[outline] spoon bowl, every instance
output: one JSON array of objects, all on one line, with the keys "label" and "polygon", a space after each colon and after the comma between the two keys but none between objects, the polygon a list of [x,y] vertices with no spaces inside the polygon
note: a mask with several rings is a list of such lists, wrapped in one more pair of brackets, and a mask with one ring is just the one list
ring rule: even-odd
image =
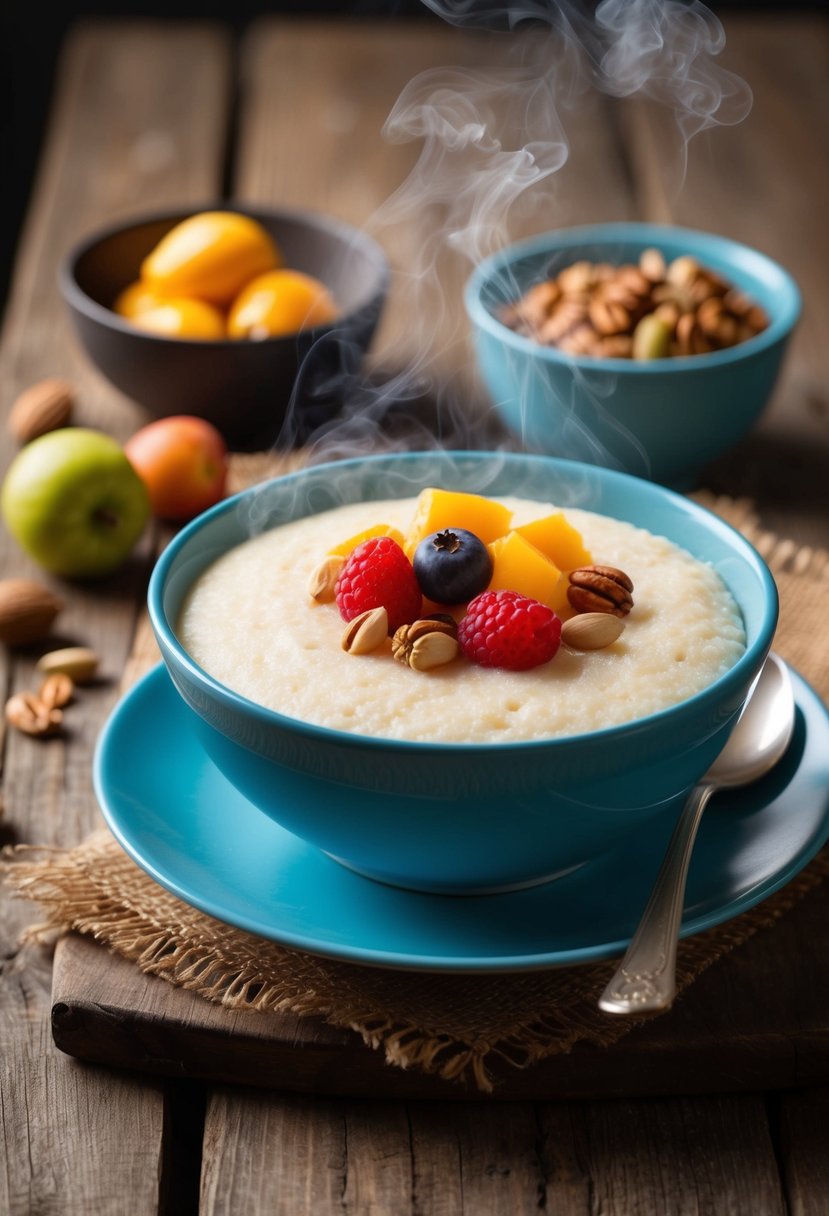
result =
[{"label": "spoon bowl", "polygon": [[783,756],[791,740],[795,721],[795,701],[790,673],[780,658],[771,652],[758,675],[739,718],[723,750],[691,792],[678,819],[649,900],[630,945],[599,1001],[599,1007],[608,1014],[637,1015],[660,1012],[670,1007],[676,995],[676,957],[687,876],[696,833],[705,807],[717,789],[749,785],[770,771]]}]

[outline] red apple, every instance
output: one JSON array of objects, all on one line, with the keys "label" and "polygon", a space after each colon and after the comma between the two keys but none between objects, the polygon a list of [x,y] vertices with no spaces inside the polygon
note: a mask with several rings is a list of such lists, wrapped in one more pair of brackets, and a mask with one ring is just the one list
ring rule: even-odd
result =
[{"label": "red apple", "polygon": [[135,432],[124,446],[125,453],[147,488],[153,513],[161,519],[184,523],[224,498],[228,463],[228,449],[225,439],[215,426],[206,420],[192,415],[175,415],[158,419]]}]

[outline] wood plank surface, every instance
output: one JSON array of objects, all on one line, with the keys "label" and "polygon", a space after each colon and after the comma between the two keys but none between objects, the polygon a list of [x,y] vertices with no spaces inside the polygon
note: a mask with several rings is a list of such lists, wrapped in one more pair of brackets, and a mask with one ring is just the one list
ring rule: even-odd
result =
[{"label": "wood plank surface", "polygon": [[[759,1093],[636,1099],[674,1084],[689,1096],[700,1087],[699,1060],[677,1053],[669,1019],[629,1035],[613,1101],[480,1103],[324,1098],[231,1086],[208,1086],[201,1191],[203,1212],[450,1214],[549,1210],[564,1214],[815,1213],[825,1210],[825,1090],[784,1092],[824,1080],[827,1029],[819,969],[826,907],[812,898],[776,928],[703,977],[669,1017],[685,1023],[712,1077],[718,1060],[724,1088],[782,1090],[771,1123]],[[230,38],[220,28],[170,23],[86,24],[67,47],[53,108],[54,118],[23,239],[0,349],[0,384],[4,409],[24,386],[45,375],[64,374],[80,386],[78,419],[124,438],[142,419],[137,407],[105,386],[73,347],[54,283],[57,260],[69,243],[99,222],[145,207],[215,198],[220,187],[230,100]],[[464,322],[457,289],[469,267],[463,256],[451,255],[439,278],[447,294],[424,330],[412,320],[436,299],[434,277],[399,275],[422,258],[417,199],[394,197],[416,160],[420,144],[384,140],[382,125],[407,81],[429,69],[494,72],[503,44],[438,27],[264,20],[243,43],[235,187],[240,198],[315,206],[375,231],[399,271],[374,358],[419,373],[419,349],[428,345],[427,377],[446,392],[461,432],[478,391],[463,364]],[[819,208],[807,202],[826,194],[825,126],[798,119],[826,102],[826,23],[818,18],[734,17],[728,21],[728,62],[751,78],[756,107],[742,130],[712,132],[695,150],[682,199],[669,202],[673,217],[761,243],[789,266],[804,288],[805,320],[767,422],[715,473],[728,493],[753,486],[771,525],[802,540],[825,541],[826,302],[820,277],[827,246]],[[50,959],[38,947],[17,948],[18,933],[37,913],[0,895],[0,1120],[8,1152],[0,1164],[0,1211],[130,1213],[195,1210],[188,1188],[197,1164],[171,1130],[179,1094],[171,1084],[74,1062],[55,1049],[49,1033]],[[100,821],[90,787],[91,748],[119,690],[156,538],[149,535],[135,562],[108,588],[71,587],[62,624],[70,641],[92,639],[104,658],[104,677],[75,708],[71,736],[43,745],[7,734],[4,750],[5,819],[0,823],[0,843],[72,844]],[[382,1062],[350,1036],[295,1022],[274,1057],[238,1015],[200,1008],[185,994],[144,980],[85,941],[81,946],[86,1006],[111,981],[119,998],[101,1012],[129,1067],[171,1076],[214,1076],[208,1056],[223,1042],[252,1043],[272,1068],[266,1084],[277,1087],[291,1047],[302,1051],[314,1088],[331,1092],[348,1052],[353,1086]],[[594,101],[571,112],[569,158],[558,179],[508,216],[515,236],[557,224],[665,213],[659,161],[664,136],[642,110],[620,124],[615,106]],[[607,1081],[602,1053],[577,1053],[561,1062],[575,1094],[596,1094]],[[2,656],[7,688],[27,687],[35,654]],[[0,535],[3,572],[33,574],[33,567]],[[179,1054],[156,1032],[161,1011],[180,1025]],[[71,961],[72,942],[58,955],[57,980]],[[783,1018],[772,1042],[765,1013]]]},{"label": "wood plank surface", "polygon": [[567,1105],[514,1103],[502,1108],[472,1103],[344,1103],[222,1089],[214,1093],[207,1111],[201,1212],[221,1216],[241,1210],[298,1216],[348,1212],[349,1216],[480,1216],[483,1212],[525,1216],[543,1209],[561,1216],[633,1216],[695,1216],[726,1212],[738,1216],[785,1216],[787,1210],[762,1097],[717,1096],[652,1103],[629,1101]]},{"label": "wood plank surface", "polygon": [[779,1141],[782,1172],[792,1216],[823,1216],[829,1202],[829,1090],[816,1088],[802,1093],[783,1095],[774,1113],[779,1125]]},{"label": "wood plank surface", "polygon": [[826,14],[777,12],[745,18],[735,14],[725,20],[727,38],[721,64],[749,86],[753,96],[750,114],[739,124],[705,131],[690,144],[687,172],[680,185],[670,177],[677,145],[677,128],[653,106],[633,104],[624,132],[637,183],[643,218],[717,232],[751,245],[780,262],[794,276],[802,293],[802,313],[772,399],[751,435],[705,471],[704,484],[716,492],[750,496],[761,502],[768,527],[819,547],[829,545],[829,518],[824,491],[829,467],[829,395],[826,367],[826,334],[829,329],[829,298],[825,284],[829,253],[829,233],[820,201],[829,198],[829,72],[829,21]]},{"label": "wood plank surface", "polygon": [[[673,1216],[696,1216],[703,1213],[734,1213],[740,1216],[788,1216],[762,1096],[735,1097],[714,1095],[708,1098],[681,1098],[656,1104],[625,1101],[570,1107],[565,1118],[572,1124],[575,1156],[591,1180],[591,1212],[626,1213],[669,1213]],[[548,1139],[556,1134],[560,1111],[553,1112],[557,1122],[548,1122],[549,1116],[542,1111],[541,1122]]]},{"label": "wood plank surface", "polygon": [[[58,262],[71,243],[99,223],[168,201],[213,195],[218,186],[228,78],[228,41],[213,28],[136,25],[118,30],[90,27],[75,34],[62,56],[53,117],[18,258],[0,349],[0,390],[5,411],[21,389],[47,375],[63,375],[78,387],[77,421],[125,438],[144,418],[134,405],[115,395],[95,376],[74,348],[55,279]],[[0,1122],[6,1151],[0,1159],[0,1208],[5,1213],[155,1213],[168,1162],[164,1155],[165,1097],[159,1084],[93,1068],[81,1068],[55,1049],[50,1032],[50,959],[46,950],[18,945],[20,931],[37,917],[37,909],[4,895],[0,897]],[[102,821],[91,789],[91,757],[97,733],[113,706],[146,582],[154,538],[149,535],[133,562],[105,584],[83,585],[48,579],[68,604],[59,621],[61,640],[93,645],[101,657],[101,679],[67,709],[65,736],[40,742],[8,730],[5,737],[3,843],[73,844]],[[36,648],[5,654],[7,690],[32,687]],[[17,550],[4,529],[0,535],[0,558],[4,574],[45,577]],[[0,453],[4,472],[15,451],[4,425]]]},{"label": "wood plank surface", "polygon": [[[565,83],[558,87],[554,70],[560,45],[539,31],[521,40],[422,22],[367,23],[358,21],[329,22],[323,39],[315,22],[262,19],[250,31],[242,47],[242,95],[235,183],[240,198],[324,210],[372,233],[387,252],[395,277],[371,357],[374,367],[396,372],[395,390],[400,397],[423,385],[440,400],[442,430],[477,447],[484,396],[472,367],[462,292],[476,253],[489,251],[503,238],[515,239],[557,224],[633,218],[634,203],[630,179],[603,98],[586,93],[581,104],[568,110],[566,132],[552,120],[565,105]],[[549,77],[549,120],[535,125],[562,143],[562,170],[514,192],[516,201],[508,209],[498,197],[510,167],[491,152],[442,146],[430,133],[444,114],[485,121],[494,109],[499,116],[492,133],[509,150],[520,150],[529,137],[526,127],[527,75]],[[464,195],[459,181],[466,170],[477,184]],[[430,99],[443,92],[447,98],[439,108]]]}]

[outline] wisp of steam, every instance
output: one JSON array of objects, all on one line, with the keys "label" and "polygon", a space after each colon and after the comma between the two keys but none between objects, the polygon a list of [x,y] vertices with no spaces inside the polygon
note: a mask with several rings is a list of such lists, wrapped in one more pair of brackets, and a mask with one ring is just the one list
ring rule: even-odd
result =
[{"label": "wisp of steam", "polygon": [[[659,104],[676,126],[676,191],[682,186],[689,142],[707,127],[741,122],[752,103],[748,84],[716,63],[726,41],[720,20],[698,0],[602,0],[592,11],[570,0],[530,0],[503,4],[477,0],[423,0],[424,4],[447,23],[487,33],[498,54],[487,56],[487,68],[452,65],[431,68],[413,78],[402,90],[377,138],[393,143],[416,142],[420,149],[410,173],[365,224],[393,259],[392,313],[397,312],[396,331],[404,335],[395,349],[382,351],[379,366],[347,383],[345,408],[304,437],[314,463],[376,451],[380,434],[386,448],[520,448],[520,442],[492,430],[488,414],[471,408],[470,375],[457,372],[471,364],[462,296],[464,282],[477,262],[521,236],[556,226],[562,212],[559,171],[571,155],[568,128],[591,94],[615,98],[643,97]],[[591,435],[584,435],[585,460],[602,461]],[[406,421],[396,432],[389,420]],[[323,397],[332,385],[318,385]]]}]

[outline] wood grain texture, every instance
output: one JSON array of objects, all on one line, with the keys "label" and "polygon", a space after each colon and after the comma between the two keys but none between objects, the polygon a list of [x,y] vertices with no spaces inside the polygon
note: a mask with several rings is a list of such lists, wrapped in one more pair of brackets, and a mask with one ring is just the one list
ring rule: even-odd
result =
[{"label": "wood grain texture", "polygon": [[[387,252],[395,277],[373,349],[372,366],[397,373],[397,395],[424,388],[439,400],[442,431],[458,433],[475,433],[485,402],[473,369],[462,289],[476,258],[506,239],[516,239],[558,224],[633,217],[633,195],[608,108],[599,96],[587,94],[575,106],[569,93],[581,69],[566,61],[562,42],[539,31],[514,38],[415,22],[374,23],[332,22],[321,38],[318,23],[265,20],[254,26],[243,45],[243,90],[235,186],[241,198],[325,210],[373,234]],[[529,174],[524,188],[507,184],[522,171],[517,159],[524,144],[542,131],[556,149],[562,168],[547,176]],[[437,133],[446,114],[462,133],[458,140]],[[477,121],[491,126],[478,142],[467,134]],[[528,97],[536,92],[531,128]]]},{"label": "wood grain texture", "polygon": [[512,1103],[507,1106],[400,1102],[344,1103],[223,1090],[215,1092],[208,1107],[202,1194],[202,1213],[218,1216],[242,1209],[297,1216],[323,1216],[335,1212],[358,1216],[479,1216],[483,1213],[528,1214],[546,1209],[562,1216],[632,1216],[688,1216],[724,1212],[757,1216],[783,1216],[787,1211],[761,1096],[685,1098],[657,1103],[628,1100],[570,1105]]},{"label": "wood grain texture", "polygon": [[307,1212],[318,1216],[341,1215],[346,1208],[342,1202],[347,1181],[347,1110],[340,1103],[300,1097],[275,1097],[222,1088],[213,1092],[209,1102],[205,1126],[200,1213],[204,1216],[231,1216],[242,1211],[270,1213],[274,1216],[295,1216]]},{"label": "wood grain texture", "polygon": [[829,392],[827,388],[825,335],[829,329],[829,300],[825,288],[825,268],[829,262],[829,237],[820,200],[829,197],[828,116],[829,112],[829,20],[825,14],[776,12],[765,16],[729,14],[725,17],[726,42],[721,64],[749,85],[754,98],[749,115],[738,125],[708,129],[691,142],[685,179],[676,179],[678,135],[673,116],[652,105],[632,103],[623,129],[643,218],[714,231],[753,246],[780,262],[795,277],[802,294],[802,314],[769,406],[750,436],[706,470],[703,484],[715,491],[753,497],[762,503],[768,527],[820,547],[829,544],[829,527],[822,488],[829,473]]},{"label": "wood grain texture", "polygon": [[[703,1213],[732,1213],[749,1216],[784,1216],[787,1212],[762,1096],[683,1098],[656,1103],[622,1101],[573,1107],[567,1112],[579,1162],[591,1179],[591,1211],[618,1213],[669,1213],[673,1216],[699,1216]],[[557,1137],[563,1111],[541,1111],[540,1120],[547,1142]]]},{"label": "wood grain texture", "polygon": [[[115,217],[169,201],[213,195],[218,186],[227,92],[227,45],[214,29],[129,25],[79,28],[62,53],[51,125],[16,265],[0,350],[0,391],[5,409],[21,389],[46,375],[61,374],[78,386],[77,420],[123,438],[143,420],[135,405],[120,399],[95,377],[73,346],[56,282],[57,263],[72,243],[92,227]],[[8,1150],[0,1160],[0,1208],[7,1213],[148,1213],[157,1211],[163,1156],[164,1100],[158,1084],[78,1065],[56,1050],[50,1035],[49,953],[34,946],[18,949],[19,932],[38,912],[22,901],[0,898],[0,1076],[2,1136]],[[154,548],[151,529],[133,559],[116,577],[94,585],[49,580],[67,603],[50,644],[76,642],[92,645],[101,657],[101,680],[83,689],[66,712],[66,735],[43,742],[7,732],[4,753],[5,842],[69,845],[101,823],[91,786],[91,760],[96,737],[116,698]],[[33,687],[36,649],[9,655],[7,688]],[[44,578],[1,532],[0,552],[4,573]],[[0,452],[4,472],[16,450],[3,427]]]},{"label": "wood grain texture", "polygon": [[821,1216],[826,1210],[829,1194],[829,1090],[815,1089],[804,1093],[782,1095],[777,1108],[782,1172],[790,1207],[791,1216]]}]

